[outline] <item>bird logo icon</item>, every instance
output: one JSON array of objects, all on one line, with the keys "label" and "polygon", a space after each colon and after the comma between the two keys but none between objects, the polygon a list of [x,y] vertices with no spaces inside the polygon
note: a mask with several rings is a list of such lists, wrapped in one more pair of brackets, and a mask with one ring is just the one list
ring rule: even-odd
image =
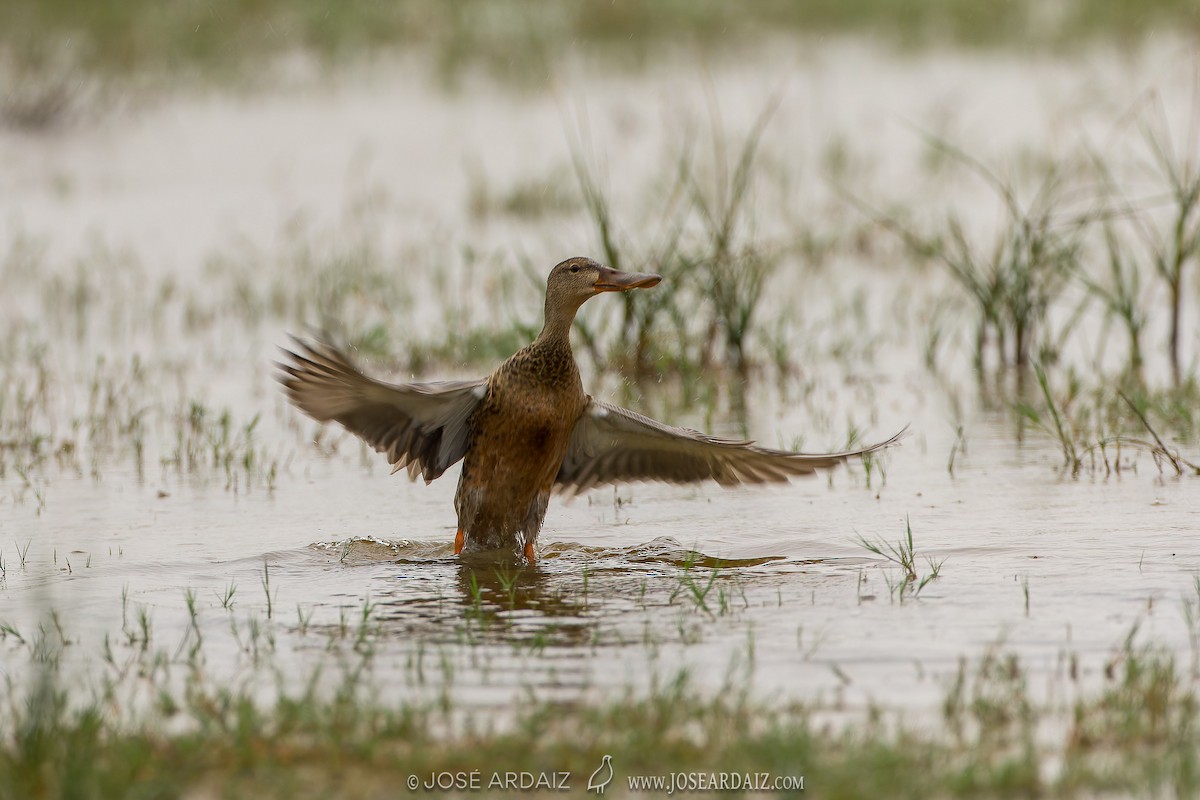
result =
[{"label": "bird logo icon", "polygon": [[594,791],[598,794],[603,795],[607,786],[613,780],[613,768],[611,762],[611,755],[605,754],[602,758],[602,763],[591,775],[588,782],[587,791]]}]

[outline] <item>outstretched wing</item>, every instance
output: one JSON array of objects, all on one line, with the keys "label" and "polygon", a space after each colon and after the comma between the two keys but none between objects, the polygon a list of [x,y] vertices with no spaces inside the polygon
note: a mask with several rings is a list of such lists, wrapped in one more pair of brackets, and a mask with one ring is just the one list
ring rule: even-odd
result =
[{"label": "outstretched wing", "polygon": [[786,482],[790,477],[812,475],[816,470],[830,468],[850,458],[874,452],[893,445],[907,433],[907,427],[886,441],[858,450],[836,453],[812,454],[796,453],[760,447],[751,442],[716,438],[690,429],[668,426],[629,410],[591,399],[570,438],[566,455],[556,479],[557,489],[575,494],[601,484],[636,481],[662,481],[680,484],[712,479],[725,487],[745,483]]},{"label": "outstretched wing", "polygon": [[486,392],[486,380],[391,384],[379,382],[363,375],[340,349],[326,341],[308,342],[293,337],[294,351],[282,349],[289,362],[275,364],[280,371],[276,377],[285,387],[290,401],[307,415],[320,422],[336,421],[386,456],[394,471],[406,467],[413,480],[419,473],[428,484],[464,456],[467,445],[467,421]]}]

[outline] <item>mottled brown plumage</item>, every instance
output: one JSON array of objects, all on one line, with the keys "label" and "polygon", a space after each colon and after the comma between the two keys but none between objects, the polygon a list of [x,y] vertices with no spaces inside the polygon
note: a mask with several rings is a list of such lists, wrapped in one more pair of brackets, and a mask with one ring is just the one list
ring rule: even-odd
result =
[{"label": "mottled brown plumage", "polygon": [[544,327],[536,339],[502,364],[486,380],[389,385],[365,377],[340,350],[326,341],[307,343],[297,339],[279,376],[293,404],[319,422],[336,421],[383,453],[394,466],[430,482],[461,458],[464,462],[455,501],[459,525],[456,551],[520,551],[533,562],[536,542],[552,491],[580,492],[605,483],[652,480],[681,483],[712,479],[723,485],[785,481],[891,445],[905,433],[862,450],[824,454],[801,454],[758,447],[750,442],[714,438],[692,430],[664,425],[634,412],[598,401],[585,394],[569,341],[570,328],[580,305],[597,293],[655,286],[662,278],[656,275],[617,272],[582,257],[557,264],[548,277]]}]

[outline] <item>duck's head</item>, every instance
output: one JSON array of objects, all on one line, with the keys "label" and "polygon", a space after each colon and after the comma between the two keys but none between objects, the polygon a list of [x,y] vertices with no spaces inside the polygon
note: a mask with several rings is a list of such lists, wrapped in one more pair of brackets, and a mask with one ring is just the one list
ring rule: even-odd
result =
[{"label": "duck's head", "polygon": [[591,297],[603,292],[621,292],[633,289],[653,287],[663,280],[660,275],[647,273],[628,273],[603,266],[588,258],[576,257],[565,260],[554,267],[547,278],[547,308],[553,307],[574,310]]}]

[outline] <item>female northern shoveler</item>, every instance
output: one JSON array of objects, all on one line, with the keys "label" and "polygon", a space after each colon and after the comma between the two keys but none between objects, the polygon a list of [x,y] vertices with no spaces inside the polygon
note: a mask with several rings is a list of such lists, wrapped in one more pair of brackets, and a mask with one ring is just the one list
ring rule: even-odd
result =
[{"label": "female northern shoveler", "polygon": [[821,454],[794,453],[758,447],[751,442],[714,438],[689,429],[668,426],[631,411],[593,399],[584,392],[568,336],[579,306],[598,293],[653,287],[661,281],[660,275],[619,272],[585,258],[571,258],[557,265],[548,276],[543,329],[534,341],[499,366],[489,378],[473,381],[385,384],[364,376],[338,348],[327,342],[296,342],[296,352],[285,351],[291,363],[277,365],[291,402],[318,422],[336,421],[387,456],[389,463],[429,483],[462,458],[464,463],[454,502],[459,520],[454,552],[498,550],[520,551],[531,564],[535,560],[535,544],[553,490],[577,493],[605,483],[653,480],[681,483],[712,479],[723,485],[785,481],[894,444],[905,431],[884,442],[856,451]]}]

